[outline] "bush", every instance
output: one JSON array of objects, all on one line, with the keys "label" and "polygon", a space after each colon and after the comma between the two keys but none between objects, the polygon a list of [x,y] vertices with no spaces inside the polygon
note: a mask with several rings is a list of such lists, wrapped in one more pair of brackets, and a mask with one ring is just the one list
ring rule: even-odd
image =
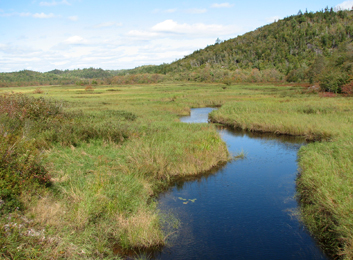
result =
[{"label": "bush", "polygon": [[33,191],[36,185],[48,185],[50,178],[47,174],[47,172],[40,162],[40,153],[33,141],[31,142],[25,140],[18,136],[8,135],[0,139],[0,199],[5,202],[0,207],[0,213],[12,211],[16,208],[21,208],[22,206],[19,197],[23,191]]},{"label": "bush", "polygon": [[287,76],[286,81],[289,82],[302,82],[305,78],[305,69],[303,68],[298,68],[300,69],[292,70]]},{"label": "bush", "polygon": [[[116,143],[120,143],[129,137],[131,130],[130,122],[135,120],[137,116],[131,112],[110,110],[92,115],[85,115],[79,112],[71,113],[65,113],[63,112],[61,103],[41,98],[37,98],[28,97],[22,94],[14,94],[10,95],[0,95],[0,215],[4,212],[9,212],[17,208],[21,208],[20,195],[25,192],[32,191],[36,192],[37,188],[48,186],[50,178],[41,163],[41,149],[48,148],[55,144],[76,146],[83,142],[88,142],[94,139],[102,139]],[[114,122],[110,119],[114,117]]]},{"label": "bush", "polygon": [[28,97],[22,94],[13,94],[11,95],[0,95],[0,199],[2,202],[0,206],[0,214],[22,207],[19,197],[24,191],[35,191],[37,187],[49,184],[50,178],[41,163],[39,145],[38,140],[29,137],[35,137],[37,133],[38,129],[34,126],[47,124],[49,121],[62,115],[61,104],[40,98],[39,99]]},{"label": "bush", "polygon": [[90,85],[89,85],[85,87],[85,91],[94,91],[94,88]]},{"label": "bush", "polygon": [[342,87],[346,84],[349,79],[349,77],[347,73],[339,71],[339,70],[330,68],[332,69],[328,69],[323,71],[319,76],[320,87],[322,91],[338,93],[341,93]]},{"label": "bush", "polygon": [[33,94],[41,94],[45,92],[40,88],[39,87],[37,88],[33,91]]},{"label": "bush", "polygon": [[341,92],[344,94],[348,96],[353,96],[353,81],[352,81],[347,84],[343,86],[342,85]]}]

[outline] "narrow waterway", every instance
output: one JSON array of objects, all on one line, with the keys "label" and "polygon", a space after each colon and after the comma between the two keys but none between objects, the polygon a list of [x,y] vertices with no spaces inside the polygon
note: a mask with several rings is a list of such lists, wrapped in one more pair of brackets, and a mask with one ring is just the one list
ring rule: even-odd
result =
[{"label": "narrow waterway", "polygon": [[[297,150],[304,144],[301,140],[291,137],[278,137],[271,135],[260,135],[224,129],[219,129],[220,135],[227,144],[230,153],[236,154],[242,151],[247,155],[244,159],[230,162],[211,173],[189,180],[180,180],[159,198],[160,208],[162,212],[175,214],[181,223],[177,232],[169,235],[169,244],[158,254],[153,258],[158,259],[293,259],[328,259],[320,249],[296,216],[298,204],[295,198],[295,181],[297,173]],[[213,108],[192,109],[191,116],[182,118],[183,123],[198,123],[207,122],[208,114]]]}]

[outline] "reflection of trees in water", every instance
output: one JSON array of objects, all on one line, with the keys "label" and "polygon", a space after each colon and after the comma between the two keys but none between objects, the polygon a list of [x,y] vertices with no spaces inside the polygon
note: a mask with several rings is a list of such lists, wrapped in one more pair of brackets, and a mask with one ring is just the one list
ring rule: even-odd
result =
[{"label": "reflection of trees in water", "polygon": [[135,248],[125,249],[120,246],[121,245],[116,244],[115,246],[114,244],[113,250],[114,254],[123,257],[123,259],[129,260],[138,259],[159,259],[157,258],[161,255],[163,248],[163,246],[154,247],[142,248]]},{"label": "reflection of trees in water", "polygon": [[[276,145],[280,147],[285,150],[293,150],[297,151],[299,148],[307,143],[303,137],[294,136],[286,135],[279,135],[271,133],[252,132],[239,129],[231,129],[231,128],[219,125],[215,125],[219,132],[224,131],[229,134],[236,137],[247,137],[251,139],[255,139],[260,140],[270,145]],[[223,169],[227,164],[227,162],[223,162],[223,163],[213,168],[208,171],[195,175],[185,176],[178,176],[173,178],[170,183],[161,193],[166,192],[174,187],[179,191],[183,189],[185,184],[191,182],[198,181],[196,182],[206,181],[210,178],[215,176],[215,174]],[[246,146],[244,149],[246,150]]]},{"label": "reflection of trees in water", "polygon": [[304,137],[287,135],[281,134],[277,134],[266,132],[254,132],[248,131],[238,128],[233,129],[231,128],[219,125],[216,125],[216,128],[220,131],[225,131],[232,134],[233,136],[242,137],[248,137],[252,139],[262,140],[266,143],[272,144],[274,145],[278,145],[282,147],[286,150],[297,150],[302,146],[309,143],[305,141]]},{"label": "reflection of trees in water", "polygon": [[201,182],[206,180],[216,175],[214,174],[216,173],[223,169],[227,164],[227,162],[224,162],[220,164],[207,171],[202,172],[198,174],[185,176],[176,176],[172,177],[169,183],[169,185],[161,188],[159,196],[160,196],[171,190],[172,188],[176,187],[178,191],[182,190],[183,189],[185,184],[187,183],[194,182],[194,181]]},{"label": "reflection of trees in water", "polygon": [[177,177],[172,181],[171,186],[172,187],[176,187],[178,191],[183,189],[184,185],[189,182],[196,182],[194,181],[200,182],[204,181],[215,175],[215,173],[219,172],[220,171],[226,166],[227,162],[223,162],[223,163],[216,166],[209,170],[196,175],[187,176],[181,177]]}]

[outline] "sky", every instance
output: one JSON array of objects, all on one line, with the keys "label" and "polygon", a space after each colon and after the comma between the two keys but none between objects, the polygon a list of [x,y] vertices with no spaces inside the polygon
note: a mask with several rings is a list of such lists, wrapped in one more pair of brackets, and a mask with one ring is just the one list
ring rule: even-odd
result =
[{"label": "sky", "polygon": [[215,43],[216,39],[227,40],[278,20],[305,10],[315,12],[328,7],[347,9],[353,7],[353,1],[331,0],[280,0],[262,1],[250,0],[246,1],[234,0],[225,1],[209,0],[170,1],[152,0],[145,1],[135,0],[99,0],[0,0],[0,72],[12,72],[26,69],[42,72],[58,69],[63,70],[67,69],[100,68],[107,70],[129,69],[144,65],[158,65],[164,63],[170,63],[187,55],[196,50],[204,48]]}]

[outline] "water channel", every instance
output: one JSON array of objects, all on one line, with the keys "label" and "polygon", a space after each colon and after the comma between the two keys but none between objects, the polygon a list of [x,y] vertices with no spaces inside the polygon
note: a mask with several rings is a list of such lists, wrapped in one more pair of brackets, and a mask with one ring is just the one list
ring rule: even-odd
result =
[{"label": "water channel", "polygon": [[[181,224],[177,232],[169,236],[169,244],[158,254],[153,258],[158,259],[293,259],[328,259],[324,254],[296,216],[298,204],[295,198],[295,180],[298,172],[297,159],[297,151],[305,143],[301,140],[293,137],[255,134],[224,129],[219,129],[219,133],[227,145],[230,153],[236,154],[243,150],[246,155],[244,159],[233,161],[211,172],[190,180],[180,180],[159,198],[161,212],[173,213],[180,220]],[[183,123],[198,123],[207,122],[209,113],[213,108],[192,109],[190,117],[180,118]]]}]

